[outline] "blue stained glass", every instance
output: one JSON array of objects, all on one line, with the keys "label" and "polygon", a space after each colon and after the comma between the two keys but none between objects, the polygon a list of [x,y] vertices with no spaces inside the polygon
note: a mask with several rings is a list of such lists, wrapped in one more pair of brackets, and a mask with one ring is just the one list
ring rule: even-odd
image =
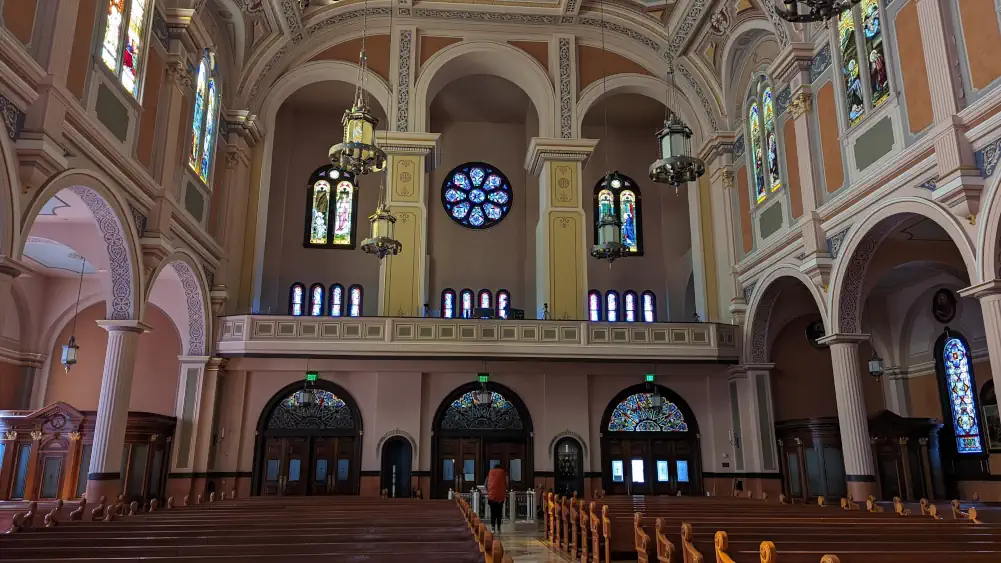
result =
[{"label": "blue stained glass", "polygon": [[454,203],[464,200],[466,197],[466,193],[455,189],[447,189],[445,195],[446,201]]},{"label": "blue stained glass", "polygon": [[503,205],[507,203],[509,199],[508,194],[503,191],[491,191],[488,196],[489,200],[495,203]]},{"label": "blue stained glass", "polygon": [[486,193],[479,189],[475,189],[470,192],[469,198],[472,203],[479,204],[484,202],[486,198]]},{"label": "blue stained glass", "polygon": [[485,221],[483,210],[478,207],[472,210],[470,214],[469,221],[470,224],[476,227],[479,227],[483,225]]},{"label": "blue stained glass", "polygon": [[453,182],[455,186],[464,190],[468,191],[471,187],[468,177],[464,174],[460,172],[453,175]]},{"label": "blue stained glass", "polygon": [[491,174],[487,179],[486,184],[486,189],[491,190],[495,189],[501,186],[502,182],[501,178],[495,174]]},{"label": "blue stained glass", "polygon": [[468,202],[464,202],[452,208],[452,216],[458,219],[464,219],[467,215],[471,206]]},{"label": "blue stained glass", "polygon": [[608,431],[645,432],[688,432],[688,427],[683,415],[678,407],[674,403],[664,400],[661,408],[654,407],[651,398],[653,394],[644,392],[631,395],[618,404],[611,415],[608,427]]},{"label": "blue stained glass", "polygon": [[474,186],[478,187],[482,186],[485,172],[482,168],[477,167],[470,169],[470,176],[473,182]]},{"label": "blue stained glass", "polygon": [[488,218],[492,220],[496,220],[500,218],[502,214],[502,209],[494,205],[487,203],[482,208]]},{"label": "blue stained glass", "polygon": [[490,227],[502,220],[509,213],[513,197],[510,185],[502,173],[483,163],[468,163],[456,167],[446,176],[447,180],[442,187],[442,202],[446,212],[454,220],[461,225],[475,229],[481,229]]},{"label": "blue stained glass", "polygon": [[[333,393],[329,391],[318,389],[309,389],[308,391],[312,396],[312,405],[319,409],[324,409],[339,410],[348,408],[344,401]],[[299,393],[293,393],[283,400],[282,404],[285,408],[294,409],[301,407],[303,405],[299,402],[300,397]]]},{"label": "blue stained glass", "polygon": [[966,346],[957,338],[951,338],[946,341],[943,352],[943,360],[946,374],[954,432],[957,440],[957,451],[961,454],[983,454],[983,449],[978,422],[976,400],[969,368],[969,356]]}]

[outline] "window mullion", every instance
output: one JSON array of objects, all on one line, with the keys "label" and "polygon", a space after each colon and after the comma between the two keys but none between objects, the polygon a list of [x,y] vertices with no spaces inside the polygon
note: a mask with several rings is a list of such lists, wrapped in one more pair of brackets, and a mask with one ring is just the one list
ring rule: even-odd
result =
[{"label": "window mullion", "polygon": [[862,85],[864,105],[867,113],[871,111],[873,107],[872,103],[870,77],[868,61],[866,53],[866,44],[865,35],[863,31],[863,26],[861,9],[857,5],[850,8],[853,12],[853,21],[855,29],[856,47],[856,58],[859,64],[859,75]]},{"label": "window mullion", "polygon": [[123,1],[122,21],[119,29],[117,53],[117,63],[115,73],[121,83],[123,70],[124,60],[128,34],[128,30],[131,19],[132,2],[128,0]]}]

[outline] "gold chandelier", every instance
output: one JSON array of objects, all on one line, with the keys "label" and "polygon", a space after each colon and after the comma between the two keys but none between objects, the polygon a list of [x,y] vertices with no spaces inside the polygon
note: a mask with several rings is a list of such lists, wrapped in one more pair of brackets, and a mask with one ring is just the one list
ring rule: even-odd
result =
[{"label": "gold chandelier", "polygon": [[368,218],[371,225],[369,238],[362,241],[361,247],[364,252],[374,255],[380,260],[389,255],[396,256],[402,251],[402,243],[394,238],[396,218],[390,211],[389,207],[385,200],[385,193],[384,184],[381,184],[377,206],[374,214]]}]

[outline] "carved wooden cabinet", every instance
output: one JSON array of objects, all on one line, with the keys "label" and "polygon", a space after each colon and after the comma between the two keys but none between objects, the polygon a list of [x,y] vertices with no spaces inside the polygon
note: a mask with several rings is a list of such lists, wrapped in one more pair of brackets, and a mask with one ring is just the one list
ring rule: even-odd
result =
[{"label": "carved wooden cabinet", "polygon": [[[59,402],[34,411],[0,411],[0,500],[18,500],[73,499],[81,497],[86,490],[96,417],[94,411],[78,411],[68,404]],[[173,433],[176,425],[176,418],[151,413],[129,412],[121,470],[122,493],[129,499],[144,502],[152,498],[163,499]]]}]

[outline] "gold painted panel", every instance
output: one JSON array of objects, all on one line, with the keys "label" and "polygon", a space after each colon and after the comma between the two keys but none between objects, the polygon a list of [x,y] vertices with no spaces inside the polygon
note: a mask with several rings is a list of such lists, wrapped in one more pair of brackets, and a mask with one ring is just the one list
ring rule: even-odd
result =
[{"label": "gold painted panel", "polygon": [[390,202],[417,203],[421,201],[421,190],[423,182],[422,161],[424,157],[414,156],[390,156],[390,176],[392,183]]},{"label": "gold painted panel", "polygon": [[419,207],[405,206],[393,209],[397,218],[394,237],[402,243],[403,249],[399,255],[386,258],[385,277],[383,281],[385,289],[383,314],[387,316],[416,316],[421,305],[419,296],[420,282],[423,278],[421,252],[425,219],[423,211]]},{"label": "gold painted panel", "polygon": [[549,165],[550,171],[550,205],[554,208],[572,208],[577,209],[581,208],[580,197],[581,188],[579,184],[578,163],[572,162],[553,162]]},{"label": "gold painted panel", "polygon": [[577,213],[557,213],[550,213],[549,224],[550,233],[549,242],[549,302],[551,315],[555,319],[582,319],[583,309],[584,279],[586,268],[584,261],[582,229],[580,224],[584,217]]},{"label": "gold painted panel", "polygon": [[719,295],[715,246],[711,200],[711,188],[708,176],[703,175],[698,181],[700,212],[700,218],[702,237],[703,260],[705,275],[707,311],[705,313],[707,321],[716,321],[720,319]]}]

